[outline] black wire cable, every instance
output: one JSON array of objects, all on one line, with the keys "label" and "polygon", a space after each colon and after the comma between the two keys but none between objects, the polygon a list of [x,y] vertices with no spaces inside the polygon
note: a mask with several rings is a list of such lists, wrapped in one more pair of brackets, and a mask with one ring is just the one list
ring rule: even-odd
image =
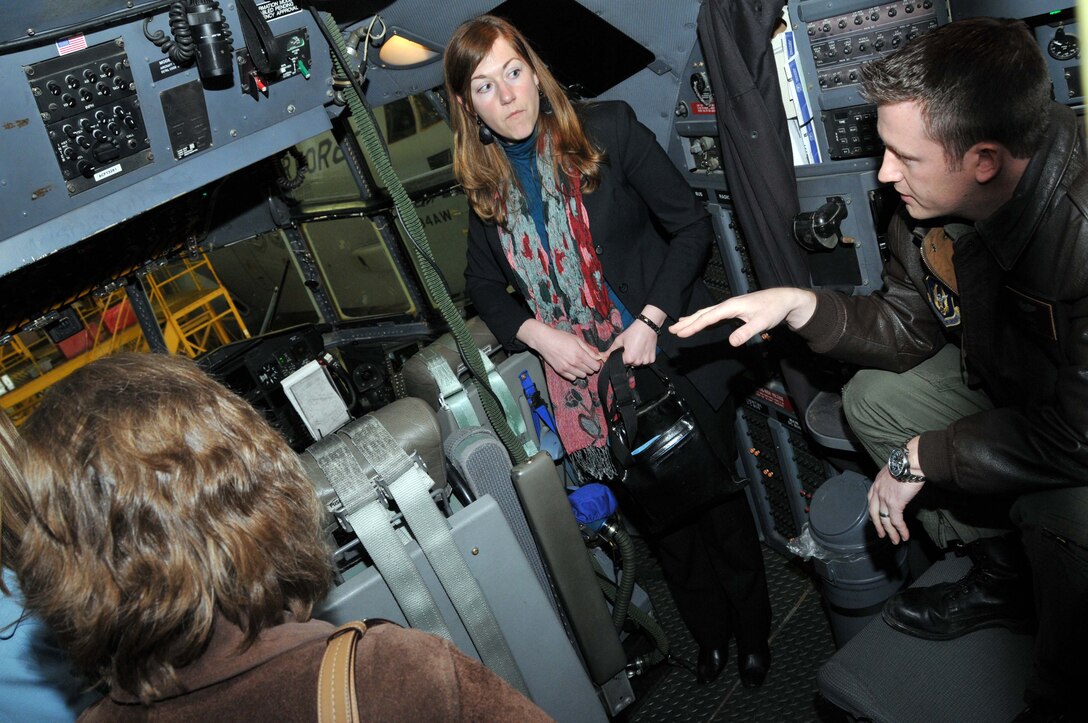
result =
[{"label": "black wire cable", "polygon": [[148,32],[152,18],[145,19],[143,26],[143,33],[145,38],[161,49],[176,64],[183,67],[191,64],[196,52],[196,45],[186,15],[186,2],[175,1],[170,4],[168,15],[172,38],[167,37],[161,28],[153,33]]}]

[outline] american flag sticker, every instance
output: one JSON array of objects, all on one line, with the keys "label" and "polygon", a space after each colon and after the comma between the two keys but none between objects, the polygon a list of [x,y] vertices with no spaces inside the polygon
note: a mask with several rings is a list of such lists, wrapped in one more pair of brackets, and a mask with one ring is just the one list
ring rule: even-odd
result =
[{"label": "american flag sticker", "polygon": [[55,42],[60,56],[82,50],[87,48],[86,40],[83,34],[78,34]]}]

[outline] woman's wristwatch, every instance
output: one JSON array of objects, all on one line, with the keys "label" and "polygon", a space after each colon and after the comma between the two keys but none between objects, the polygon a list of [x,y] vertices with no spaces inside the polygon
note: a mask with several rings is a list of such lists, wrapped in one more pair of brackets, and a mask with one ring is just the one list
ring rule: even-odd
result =
[{"label": "woman's wristwatch", "polygon": [[908,451],[905,444],[902,446],[893,448],[889,454],[887,465],[889,472],[893,478],[900,482],[918,483],[922,483],[926,481],[926,476],[913,474],[912,475]]}]

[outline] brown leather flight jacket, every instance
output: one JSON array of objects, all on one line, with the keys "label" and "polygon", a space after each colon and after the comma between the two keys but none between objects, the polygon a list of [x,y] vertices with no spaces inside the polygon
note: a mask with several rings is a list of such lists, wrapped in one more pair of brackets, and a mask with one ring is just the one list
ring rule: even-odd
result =
[{"label": "brown leather flight jacket", "polygon": [[922,470],[938,486],[973,493],[1022,493],[1062,486],[1088,485],[1088,181],[1079,121],[1070,109],[1054,103],[1043,148],[1033,156],[1010,202],[955,241],[953,261],[959,294],[960,326],[948,330],[927,299],[926,266],[919,251],[922,233],[912,233],[913,222],[901,207],[889,230],[890,259],[884,271],[885,289],[868,297],[850,297],[820,290],[815,315],[799,332],[813,350],[865,366],[901,372],[915,366],[958,335],[970,384],[986,391],[996,406],[993,410],[964,417],[944,429],[921,434],[919,453]]}]

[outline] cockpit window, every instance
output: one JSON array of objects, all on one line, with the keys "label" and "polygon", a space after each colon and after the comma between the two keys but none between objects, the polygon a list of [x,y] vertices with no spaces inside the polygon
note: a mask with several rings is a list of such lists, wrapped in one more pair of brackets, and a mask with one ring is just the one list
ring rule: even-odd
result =
[{"label": "cockpit window", "polygon": [[[345,155],[355,152],[350,138],[343,145],[331,130],[299,144],[284,168],[289,179],[298,175],[298,158],[304,158],[307,169],[299,186],[287,194],[296,204],[299,220],[341,319],[373,318],[393,314],[416,314],[420,312],[405,282],[403,262],[412,258],[406,251],[394,259],[386,247],[391,243],[407,249],[406,232],[390,206],[391,200],[364,148],[361,157],[366,165],[362,174],[371,197],[361,192]],[[468,211],[466,199],[452,176],[452,134],[438,103],[444,103],[439,89],[392,101],[373,109],[376,124],[385,141],[394,168],[416,208],[425,231],[434,260],[443,274],[455,301],[463,300]]]},{"label": "cockpit window", "polygon": [[301,229],[311,248],[333,302],[341,319],[350,319],[416,313],[416,307],[410,297],[403,277],[381,236],[379,224],[385,220],[358,217],[303,223]]},{"label": "cockpit window", "polygon": [[[441,102],[439,93],[424,93],[396,100],[373,109],[376,125],[387,146],[392,164],[407,192],[413,197],[455,185],[452,169],[452,132],[433,102]],[[374,199],[364,200],[344,155],[344,150],[333,133],[329,130],[297,145],[297,156],[304,158],[307,167],[301,185],[288,193],[305,213],[317,213],[358,207],[387,200],[385,185],[376,173],[370,172],[365,182],[371,186]],[[286,165],[287,176],[297,177],[298,163],[292,158]],[[361,154],[368,165],[374,167],[364,147]]]},{"label": "cockpit window", "polygon": [[383,112],[379,115],[384,121],[384,129],[387,143],[391,145],[404,140],[418,133],[422,129],[416,117],[413,105],[408,98],[402,98],[394,101],[382,107]]}]

